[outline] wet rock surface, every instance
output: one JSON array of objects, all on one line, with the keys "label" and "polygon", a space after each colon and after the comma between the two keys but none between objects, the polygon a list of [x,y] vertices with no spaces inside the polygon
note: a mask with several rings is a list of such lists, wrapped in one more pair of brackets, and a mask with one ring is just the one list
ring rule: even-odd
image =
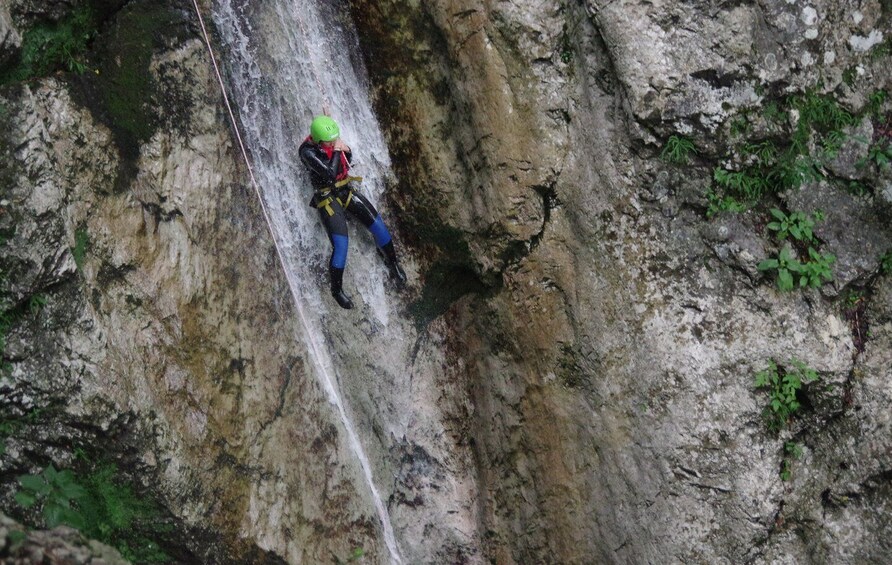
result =
[{"label": "wet rock surface", "polygon": [[[864,135],[872,140],[887,127],[890,105],[856,127],[826,168],[829,181],[766,197],[762,204],[744,213],[706,211],[715,168],[722,166],[730,122],[742,115],[757,126],[764,108],[780,98],[816,89],[858,113],[875,89],[889,89],[888,54],[872,51],[887,34],[890,15],[880,2],[769,2],[747,6],[597,1],[564,4],[443,2],[419,4],[351,1],[402,189],[394,198],[436,273],[446,259],[473,267],[491,291],[454,303],[450,311],[457,351],[463,351],[473,407],[471,415],[486,556],[498,563],[555,562],[881,562],[890,530],[870,509],[888,507],[889,438],[881,409],[892,374],[883,361],[889,347],[881,328],[873,326],[865,339],[864,320],[880,320],[889,276],[876,278],[892,235],[883,196],[883,169],[863,165]],[[758,265],[782,247],[768,227],[770,207],[827,213],[816,229],[821,252],[835,254],[834,281],[820,289],[783,293]],[[795,358],[815,369],[821,377],[802,391],[804,409],[780,434],[770,432],[762,416],[769,397],[755,388],[755,375],[773,361],[790,366]],[[670,134],[691,137],[698,151],[686,166],[669,164],[659,156]],[[541,215],[512,213],[494,202],[530,206],[541,197]],[[844,190],[854,178],[874,188],[861,194]],[[799,460],[786,455],[786,443],[802,446]],[[784,481],[780,472],[789,462],[792,474]],[[405,69],[387,64],[391,60],[407,61]],[[415,187],[426,170],[431,181]]]},{"label": "wet rock surface", "polygon": [[[197,38],[189,4],[133,2],[112,16],[90,57],[100,72],[66,73],[5,85],[0,90],[2,134],[2,302],[5,329],[0,406],[4,426],[0,471],[2,507],[13,516],[39,522],[39,514],[28,514],[14,501],[18,477],[47,467],[78,468],[112,460],[139,494],[156,500],[161,507],[159,543],[172,562],[323,562],[361,547],[376,555],[376,528],[357,467],[345,451],[343,430],[315,380],[307,377],[305,350],[295,338],[293,303],[256,199],[236,158],[206,47]],[[151,127],[121,118],[152,117]],[[134,59],[124,52],[135,45],[146,51]]]},{"label": "wet rock surface", "polygon": [[[876,89],[890,89],[885,42],[891,14],[882,2],[768,1],[751,5],[654,2],[350,2],[398,178],[387,197],[413,250],[424,287],[407,291],[414,301],[386,327],[369,316],[325,319],[345,390],[407,563],[883,562],[889,548],[892,283],[881,262],[891,248],[889,172],[876,162],[862,162],[871,144],[889,135],[888,100],[853,127],[835,157],[818,164],[825,180],[773,195],[743,213],[710,210],[709,194],[729,143],[729,124],[743,115],[757,133],[770,130],[762,114],[772,101],[811,90],[831,95],[853,113],[864,111]],[[45,467],[77,465],[77,446],[114,459],[144,491],[155,491],[177,533],[164,546],[179,562],[326,562],[345,559],[361,547],[370,562],[388,562],[380,524],[340,418],[317,380],[267,226],[233,148],[207,55],[186,2],[132,2],[116,7],[93,54],[94,75],[41,77],[0,88],[2,305],[11,318],[2,356],[9,366],[0,388],[4,435],[0,466],[3,507],[18,518],[16,477]],[[832,284],[783,294],[758,264],[782,247],[767,227],[770,207],[826,214],[815,230],[822,251],[836,255]],[[763,414],[769,395],[755,389],[755,374],[774,362],[788,369],[799,359],[820,375],[798,393],[802,410],[779,433],[768,430]],[[16,56],[28,25],[63,17],[77,2],[16,2],[0,6],[0,63]],[[698,149],[685,166],[659,159],[669,135],[688,136]],[[392,335],[409,336],[412,346],[380,347]]]}]

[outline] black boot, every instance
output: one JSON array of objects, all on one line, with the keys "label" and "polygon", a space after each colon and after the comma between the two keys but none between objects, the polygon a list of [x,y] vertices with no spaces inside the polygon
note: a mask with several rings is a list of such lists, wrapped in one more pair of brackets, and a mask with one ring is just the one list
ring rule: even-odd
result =
[{"label": "black boot", "polygon": [[330,266],[330,279],[332,295],[340,306],[345,309],[352,309],[354,306],[349,296],[342,289],[344,269]]},{"label": "black boot", "polygon": [[400,265],[397,258],[394,246],[392,240],[385,245],[381,247],[384,256],[384,260],[390,271],[391,275],[397,282],[401,286],[405,285],[407,281],[407,277],[404,271]]}]

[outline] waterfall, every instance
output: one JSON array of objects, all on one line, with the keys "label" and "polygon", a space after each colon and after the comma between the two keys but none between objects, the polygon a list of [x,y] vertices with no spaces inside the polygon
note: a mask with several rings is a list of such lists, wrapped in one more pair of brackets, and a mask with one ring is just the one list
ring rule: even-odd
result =
[{"label": "waterfall", "polygon": [[[343,138],[354,146],[354,166],[364,178],[363,189],[375,202],[381,194],[390,169],[388,150],[371,108],[355,37],[348,19],[333,6],[284,0],[264,1],[262,9],[247,0],[219,0],[214,3],[213,16],[228,51],[227,61],[234,102],[239,111],[245,140],[253,159],[253,167],[300,319],[312,369],[337,412],[374,503],[392,563],[402,562],[388,511],[379,494],[370,463],[340,389],[340,375],[330,347],[330,331],[325,321],[342,315],[328,295],[327,266],[330,247],[315,210],[308,207],[310,184],[296,153],[312,119],[326,103],[340,125]],[[362,275],[346,279],[364,302],[363,314],[379,327],[388,327],[392,307],[385,294],[384,271],[373,251],[356,243],[364,236],[355,225],[351,225],[350,270]]]}]

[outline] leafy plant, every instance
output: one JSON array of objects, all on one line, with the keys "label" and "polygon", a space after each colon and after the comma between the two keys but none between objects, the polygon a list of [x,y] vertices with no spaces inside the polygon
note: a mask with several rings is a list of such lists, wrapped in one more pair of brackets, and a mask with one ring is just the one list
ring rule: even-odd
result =
[{"label": "leafy plant", "polygon": [[41,294],[37,294],[30,297],[29,302],[29,310],[33,316],[36,316],[43,308],[47,303],[47,298]]},{"label": "leafy plant", "polygon": [[748,134],[752,128],[751,121],[744,114],[733,119],[730,124],[730,133],[734,136],[742,136]]},{"label": "leafy plant", "polygon": [[767,226],[768,229],[777,232],[776,236],[780,240],[784,240],[790,236],[799,241],[815,242],[813,230],[816,222],[823,219],[823,212],[816,212],[813,216],[809,216],[800,211],[794,212],[788,215],[779,209],[773,208],[769,211],[776,221],[770,222]]},{"label": "leafy plant", "polygon": [[874,144],[869,148],[867,156],[859,160],[855,165],[859,167],[864,167],[867,162],[873,162],[878,168],[885,169],[889,169],[892,164],[892,143],[884,140]]},{"label": "leafy plant", "polygon": [[769,396],[769,404],[765,407],[763,414],[770,429],[777,431],[785,427],[791,418],[800,408],[801,404],[797,396],[803,385],[817,380],[818,376],[816,371],[797,359],[791,359],[786,367],[779,367],[773,360],[769,362],[768,368],[756,374],[755,383],[756,389],[765,389]]},{"label": "leafy plant", "polygon": [[139,563],[162,563],[170,560],[156,543],[139,531],[148,527],[157,531],[164,531],[157,524],[158,511],[154,505],[138,498],[128,486],[116,482],[117,468],[111,464],[98,467],[92,474],[80,479],[70,470],[58,471],[51,465],[38,475],[23,475],[18,478],[22,488],[15,494],[15,499],[23,508],[30,508],[41,503],[41,514],[47,526],[51,528],[63,523],[79,529],[87,536],[117,547],[125,558]]},{"label": "leafy plant", "polygon": [[823,154],[822,159],[827,160],[834,159],[845,142],[849,137],[841,131],[835,130],[830,132],[823,138],[822,145]]},{"label": "leafy plant", "polygon": [[709,219],[716,214],[722,212],[728,212],[737,213],[745,211],[747,208],[746,204],[742,203],[730,196],[720,196],[711,190],[706,195],[708,202],[708,208],[706,214]]},{"label": "leafy plant", "polygon": [[887,273],[892,273],[892,250],[890,250],[882,257],[881,262],[881,268],[882,272]]},{"label": "leafy plant", "polygon": [[782,249],[777,257],[768,259],[761,262],[758,266],[759,271],[777,270],[777,282],[778,286],[781,291],[791,291],[795,286],[793,274],[799,274],[802,270],[802,265],[797,259],[793,257],[791,248],[787,245]]},{"label": "leafy plant", "polygon": [[17,478],[22,488],[15,495],[15,501],[24,508],[30,508],[39,502],[42,506],[42,515],[47,527],[52,528],[64,523],[76,528],[84,528],[83,517],[72,507],[72,501],[83,498],[86,494],[85,489],[77,483],[72,472],[67,470],[59,472],[50,464],[40,475],[22,475]]},{"label": "leafy plant", "polygon": [[729,171],[720,167],[715,167],[713,174],[713,179],[719,186],[731,191],[732,195],[742,198],[748,201],[754,201],[761,197],[767,187],[764,179],[760,177],[750,175],[745,172],[735,171]]},{"label": "leafy plant", "polygon": [[17,65],[9,69],[0,76],[0,84],[10,82],[26,80],[34,77],[45,76],[59,70],[66,69],[73,72],[82,73],[87,69],[84,60],[88,45],[96,33],[96,23],[92,9],[87,3],[81,3],[65,18],[55,23],[39,25],[28,30],[23,36],[20,59]]},{"label": "leafy plant", "polygon": [[782,461],[782,466],[780,474],[782,481],[787,482],[792,478],[792,461],[801,458],[803,452],[801,445],[796,442],[785,442],[784,447],[784,451],[785,455]]},{"label": "leafy plant", "polygon": [[888,92],[882,89],[880,89],[873,92],[869,97],[865,110],[871,115],[876,118],[882,118],[882,108],[888,97]]},{"label": "leafy plant", "polygon": [[777,147],[770,141],[766,140],[758,143],[746,143],[743,148],[745,152],[757,158],[760,163],[766,165],[775,162],[777,158]]},{"label": "leafy plant", "polygon": [[816,167],[816,162],[810,156],[798,155],[793,151],[781,158],[775,167],[768,171],[766,176],[770,184],[776,192],[788,189],[795,189],[800,187],[804,183],[818,180],[821,176]]},{"label": "leafy plant", "polygon": [[661,153],[661,159],[670,163],[683,164],[688,163],[691,155],[697,153],[696,145],[689,139],[681,136],[671,135],[667,141]]},{"label": "leafy plant", "polygon": [[780,123],[785,117],[785,113],[776,102],[773,101],[766,104],[763,109],[763,117],[769,122]]},{"label": "leafy plant", "polygon": [[72,249],[73,257],[77,266],[78,270],[82,270],[86,251],[89,240],[89,235],[86,228],[80,227],[75,232],[75,245]]},{"label": "leafy plant", "polygon": [[800,287],[807,287],[818,288],[825,282],[833,281],[833,274],[830,267],[835,261],[835,256],[831,254],[822,254],[818,252],[813,248],[809,247],[808,252],[811,260],[800,265],[800,278],[799,283]]},{"label": "leafy plant", "polygon": [[791,106],[800,113],[800,123],[805,127],[812,127],[826,131],[839,130],[847,126],[854,125],[859,121],[854,115],[841,107],[831,96],[818,94],[813,91],[809,91],[803,94],[791,97]]}]

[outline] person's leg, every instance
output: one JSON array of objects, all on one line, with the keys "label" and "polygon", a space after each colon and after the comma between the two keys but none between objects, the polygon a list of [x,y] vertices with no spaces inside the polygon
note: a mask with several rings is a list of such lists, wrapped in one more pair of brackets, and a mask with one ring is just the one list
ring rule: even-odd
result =
[{"label": "person's leg", "polygon": [[405,273],[399,263],[391,236],[382,218],[370,201],[358,192],[354,192],[346,207],[347,211],[359,220],[372,234],[376,243],[381,250],[392,276],[401,284],[405,283],[407,279]]},{"label": "person's leg", "polygon": [[353,304],[349,296],[343,290],[343,276],[345,268],[349,241],[345,214],[343,209],[336,200],[332,200],[328,207],[319,208],[320,217],[332,244],[332,251],[329,268],[331,291],[332,295],[341,307],[347,309],[353,308]]}]

